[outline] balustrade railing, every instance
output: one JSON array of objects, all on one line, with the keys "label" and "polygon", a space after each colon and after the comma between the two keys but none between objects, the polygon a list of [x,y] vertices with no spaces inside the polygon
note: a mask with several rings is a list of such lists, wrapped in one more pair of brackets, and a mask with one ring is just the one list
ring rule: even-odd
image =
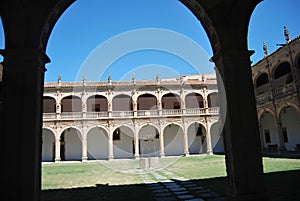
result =
[{"label": "balustrade railing", "polygon": [[182,115],[182,110],[180,109],[163,109],[162,111],[162,115],[165,116],[175,116]]},{"label": "balustrade railing", "polygon": [[185,113],[188,115],[198,115],[205,114],[206,113],[206,109],[202,108],[186,108]]},{"label": "balustrade railing", "polygon": [[137,112],[137,116],[140,117],[149,117],[153,116],[151,117],[155,116],[158,116],[159,114],[158,110],[140,110],[138,111]]},{"label": "balustrade railing", "polygon": [[52,113],[44,113],[43,115],[43,119],[45,120],[66,119],[71,119],[86,118],[90,119],[113,118],[134,118],[153,117],[157,117],[161,116],[165,117],[172,116],[193,115],[218,115],[219,113],[219,108],[217,107],[214,107],[210,108],[186,108],[184,113],[182,109],[162,109],[161,113],[157,110],[139,110],[135,113],[134,111],[112,111],[110,116],[108,111],[98,112],[87,112],[84,117],[83,112],[64,112],[60,114]]},{"label": "balustrade railing", "polygon": [[279,98],[283,96],[285,96],[291,93],[296,92],[296,88],[294,83],[290,83],[290,84],[285,85],[272,90],[272,91],[267,91],[263,93],[256,95],[256,102],[259,104],[261,104],[270,100],[271,100],[271,92],[272,92],[273,97],[274,99]]},{"label": "balustrade railing", "polygon": [[133,117],[134,112],[132,111],[112,111],[112,117]]},{"label": "balustrade railing", "polygon": [[43,115],[43,119],[56,119],[56,113],[44,113]]},{"label": "balustrade railing", "polygon": [[63,119],[74,119],[81,118],[83,117],[82,113],[83,114],[82,112],[64,112],[60,114],[62,120]]},{"label": "balustrade railing", "polygon": [[87,112],[86,117],[89,118],[104,118],[108,117],[108,112],[106,111],[104,112]]}]

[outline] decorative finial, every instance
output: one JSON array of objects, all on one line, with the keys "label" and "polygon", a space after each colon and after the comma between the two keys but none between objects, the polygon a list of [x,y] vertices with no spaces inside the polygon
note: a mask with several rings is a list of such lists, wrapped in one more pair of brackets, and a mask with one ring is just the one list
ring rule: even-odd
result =
[{"label": "decorative finial", "polygon": [[136,84],[136,78],[135,73],[132,73],[132,78],[133,84]]},{"label": "decorative finial", "polygon": [[159,84],[160,82],[160,78],[158,73],[156,73],[156,83]]},{"label": "decorative finial", "polygon": [[203,83],[205,80],[205,76],[202,72],[202,74],[201,78]]},{"label": "decorative finial", "polygon": [[267,55],[268,57],[268,48],[265,42],[263,42],[263,48],[265,58]]},{"label": "decorative finial", "polygon": [[61,76],[59,72],[57,81],[60,82],[61,82]]},{"label": "decorative finial", "polygon": [[108,83],[112,84],[111,83],[112,79],[110,73],[108,73]]},{"label": "decorative finial", "polygon": [[284,34],[286,42],[287,43],[291,42],[290,41],[290,35],[288,30],[286,26],[284,26]]},{"label": "decorative finial", "polygon": [[61,78],[60,72],[58,75],[57,82],[57,87],[58,89],[61,85],[61,81],[62,83]]},{"label": "decorative finial", "polygon": [[82,83],[85,88],[86,85],[86,76],[84,74],[83,78]]}]

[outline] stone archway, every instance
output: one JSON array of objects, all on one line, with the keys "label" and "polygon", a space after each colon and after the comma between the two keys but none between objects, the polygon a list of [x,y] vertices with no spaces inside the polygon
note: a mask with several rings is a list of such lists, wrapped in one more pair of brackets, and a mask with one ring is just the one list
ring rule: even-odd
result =
[{"label": "stone archway", "polygon": [[[41,139],[40,135],[42,127],[42,104],[45,64],[50,61],[45,53],[48,39],[56,22],[64,11],[75,1],[73,0],[57,1],[45,0],[41,3],[33,0],[27,2],[25,7],[23,1],[13,0],[3,0],[0,9],[5,35],[5,50],[0,52],[4,57],[3,67],[4,66],[2,87],[3,97],[1,108],[1,135],[5,137],[4,145],[11,141],[20,138],[22,143],[27,146],[20,146],[12,151],[5,145],[1,149],[4,156],[3,160],[8,164],[2,172],[2,181],[5,187],[3,190],[11,193],[2,199],[9,200],[39,200],[41,184],[40,169]],[[250,56],[252,52],[248,51],[247,44],[248,25],[252,12],[260,0],[247,0],[243,1],[237,0],[201,1],[197,0],[180,0],[184,5],[191,10],[201,22],[209,38],[214,54],[213,58],[224,84],[227,96],[231,98],[227,103],[227,110],[224,131],[226,155],[226,163],[228,179],[228,200],[265,200],[265,192],[263,183],[261,149],[259,145],[259,138],[258,125],[250,66]],[[27,160],[20,164],[8,156],[12,154],[17,155]],[[21,177],[12,178],[9,176],[15,173],[15,169],[9,166],[18,167]],[[26,117],[15,119],[15,114],[26,114]],[[20,134],[25,132],[32,134],[25,138]],[[9,122],[15,122],[16,127],[12,129]],[[241,160],[246,153],[247,159]],[[247,144],[248,150],[243,149]],[[18,185],[15,189],[10,187]],[[221,114],[225,111],[221,108]],[[25,101],[22,97],[27,97]]]}]

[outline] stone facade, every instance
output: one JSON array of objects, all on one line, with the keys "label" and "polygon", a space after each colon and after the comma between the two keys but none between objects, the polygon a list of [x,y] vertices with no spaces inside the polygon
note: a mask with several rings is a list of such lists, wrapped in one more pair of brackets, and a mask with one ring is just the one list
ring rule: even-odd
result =
[{"label": "stone facade", "polygon": [[121,81],[115,82],[110,79],[106,82],[88,82],[84,79],[80,82],[62,82],[60,78],[55,82],[45,83],[44,92],[43,139],[43,146],[42,157],[44,161],[103,159],[124,158],[136,158],[146,156],[155,156],[184,155],[205,153],[210,154],[224,151],[221,133],[221,124],[219,120],[219,104],[217,80],[214,74],[206,74],[204,75],[193,75],[170,79],[143,80]]},{"label": "stone facade", "polygon": [[261,142],[263,150],[287,150],[292,151],[299,150],[300,138],[300,87],[300,38],[298,37],[291,41],[287,29],[285,28],[286,44],[277,44],[282,46],[276,51],[269,55],[266,43],[264,46],[265,57],[252,67],[252,71],[256,97],[257,101],[257,108],[261,137]]}]

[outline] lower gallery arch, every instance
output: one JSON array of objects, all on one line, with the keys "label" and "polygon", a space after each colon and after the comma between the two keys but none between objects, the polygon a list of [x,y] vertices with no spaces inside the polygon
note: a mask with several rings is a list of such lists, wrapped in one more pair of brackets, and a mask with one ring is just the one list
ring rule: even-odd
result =
[{"label": "lower gallery arch", "polygon": [[42,162],[49,162],[54,161],[55,153],[55,134],[52,130],[47,128],[43,128],[42,131]]},{"label": "lower gallery arch", "polygon": [[62,161],[80,160],[81,162],[82,154],[82,148],[81,137],[81,133],[77,128],[73,128],[72,127],[65,129],[62,133],[60,137],[61,146],[60,151],[60,157]]},{"label": "lower gallery arch", "polygon": [[117,128],[116,128],[113,133],[114,154],[114,158],[133,158],[134,150],[134,134],[132,129],[126,126],[121,126]]},{"label": "lower gallery arch", "polygon": [[300,144],[300,132],[299,134],[300,126],[300,116],[299,114],[294,107],[290,106],[283,108],[280,113],[280,118],[282,125],[282,131],[283,137],[285,144],[286,149],[290,151],[295,151],[296,145],[296,144]]},{"label": "lower gallery arch", "polygon": [[146,157],[151,156],[151,157],[155,156],[159,156],[160,152],[159,133],[158,129],[155,126],[151,125],[144,125],[139,131],[140,152],[141,157]]},{"label": "lower gallery arch", "polygon": [[106,130],[100,127],[96,127],[90,129],[87,134],[87,155],[89,160],[93,160],[108,159],[108,135]]},{"label": "lower gallery arch", "polygon": [[261,136],[263,143],[263,147],[265,147],[265,148],[270,144],[276,144],[280,143],[278,141],[277,132],[275,124],[275,117],[269,112],[265,112],[261,115],[260,122],[261,132]]},{"label": "lower gallery arch", "polygon": [[222,132],[223,126],[221,122],[215,122],[217,123],[213,123],[210,128],[211,140],[212,145],[213,153],[224,153],[224,143],[223,136]]},{"label": "lower gallery arch", "polygon": [[168,156],[174,156],[183,155],[184,153],[184,141],[183,130],[179,125],[175,124],[170,124],[166,126],[164,130],[164,139],[165,155]]},{"label": "lower gallery arch", "polygon": [[206,152],[203,149],[205,141],[206,132],[205,127],[201,124],[197,122],[193,122],[188,128],[187,135],[188,135],[188,139],[189,153],[192,154],[198,154]]}]

